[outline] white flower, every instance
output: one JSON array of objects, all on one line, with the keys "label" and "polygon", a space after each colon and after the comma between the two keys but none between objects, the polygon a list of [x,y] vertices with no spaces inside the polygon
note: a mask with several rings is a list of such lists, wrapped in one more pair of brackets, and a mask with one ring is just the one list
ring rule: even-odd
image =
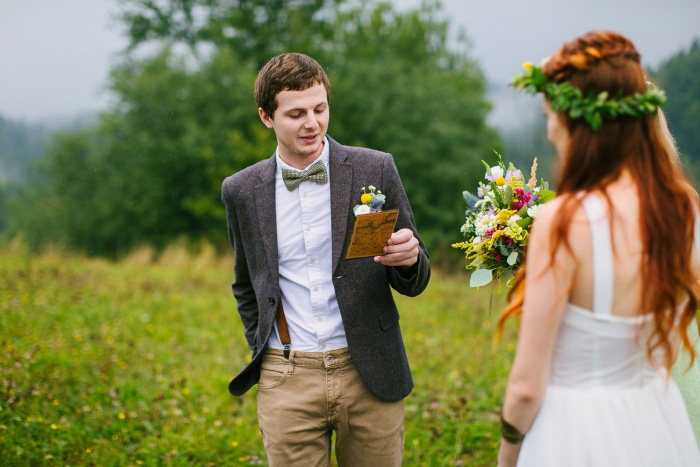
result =
[{"label": "white flower", "polygon": [[491,176],[493,180],[494,180],[499,177],[503,177],[503,168],[500,166],[495,166],[491,168]]},{"label": "white flower", "polygon": [[369,185],[368,188],[371,192],[372,191],[376,189],[373,185]]},{"label": "white flower", "polygon": [[509,218],[507,222],[507,226],[510,227],[512,227],[517,221],[521,219],[521,217],[517,214],[515,214]]},{"label": "white flower", "polygon": [[540,209],[540,205],[533,205],[533,206],[527,209],[528,216],[529,216],[534,219],[535,218],[536,218],[538,214]]},{"label": "white flower", "polygon": [[364,214],[368,214],[371,213],[371,208],[367,205],[361,205],[356,208],[354,213],[355,213],[356,216]]}]

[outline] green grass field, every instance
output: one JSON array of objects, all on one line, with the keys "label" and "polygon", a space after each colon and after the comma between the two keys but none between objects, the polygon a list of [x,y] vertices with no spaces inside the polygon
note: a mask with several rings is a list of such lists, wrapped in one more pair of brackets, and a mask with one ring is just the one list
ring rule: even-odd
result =
[{"label": "green grass field", "polygon": [[[231,291],[232,270],[230,259],[216,260],[211,248],[191,257],[184,249],[171,248],[151,263],[149,250],[134,253],[118,263],[54,254],[30,257],[17,245],[0,251],[0,463],[4,466],[200,466],[267,465],[257,424],[255,389],[239,399],[228,394],[227,383],[249,355]],[[493,466],[498,446],[498,414],[514,349],[514,323],[499,346],[493,347],[494,326],[503,301],[495,300],[493,316],[488,315],[489,290],[469,290],[465,276],[448,277],[435,273],[427,290],[418,298],[397,297],[401,317],[400,321],[416,385],[406,402],[405,466]]]}]

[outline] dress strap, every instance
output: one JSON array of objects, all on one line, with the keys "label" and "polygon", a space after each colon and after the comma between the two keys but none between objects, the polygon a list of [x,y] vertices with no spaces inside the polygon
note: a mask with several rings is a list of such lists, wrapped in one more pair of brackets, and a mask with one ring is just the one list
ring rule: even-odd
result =
[{"label": "dress strap", "polygon": [[607,215],[603,204],[599,197],[593,194],[588,194],[581,200],[587,216],[591,230],[593,261],[593,313],[607,316],[612,314],[613,290],[613,259],[610,228]]}]

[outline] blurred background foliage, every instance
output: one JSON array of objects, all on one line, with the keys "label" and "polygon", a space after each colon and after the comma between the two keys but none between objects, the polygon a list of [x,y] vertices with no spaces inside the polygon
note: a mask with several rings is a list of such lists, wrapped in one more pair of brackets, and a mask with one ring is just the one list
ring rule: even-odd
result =
[{"label": "blurred background foliage", "polygon": [[8,236],[20,233],[32,248],[54,242],[93,255],[119,256],[145,243],[161,248],[182,235],[194,241],[205,239],[223,248],[226,244],[224,211],[219,200],[222,178],[272,154],[276,145],[274,135],[259,122],[252,87],[258,70],[272,55],[288,51],[304,52],[316,58],[328,71],[332,88],[330,134],[341,143],[376,148],[393,154],[410,198],[420,232],[438,259],[458,237],[463,213],[462,189],[474,184],[482,176],[479,161],[501,147],[496,131],[486,125],[485,81],[480,68],[469,58],[467,42],[448,48],[449,25],[437,3],[406,12],[397,12],[389,3],[303,0],[292,2],[272,0],[183,0],[168,2],[124,0],[122,20],[127,24],[132,41],[124,59],[111,72],[110,88],[118,98],[116,104],[88,129],[58,132],[47,141],[45,154],[28,177],[30,182],[6,192]]},{"label": "blurred background foliage", "polygon": [[[471,56],[467,36],[451,34],[449,19],[437,1],[409,11],[397,11],[391,4],[370,0],[159,0],[121,0],[121,20],[130,35],[130,45],[112,71],[108,85],[116,99],[110,109],[89,123],[57,131],[43,126],[20,125],[0,118],[0,235],[7,240],[20,235],[32,250],[52,245],[91,255],[118,257],[146,244],[159,250],[177,240],[207,241],[222,251],[227,251],[225,214],[219,198],[222,178],[272,154],[276,145],[274,134],[259,122],[252,90],[257,71],[271,56],[288,51],[304,52],[316,58],[326,69],[331,81],[331,118],[328,133],[343,144],[369,147],[393,153],[411,203],[419,229],[437,265],[457,264],[462,258],[448,246],[459,239],[464,210],[461,192],[474,186],[483,175],[482,158],[493,162],[495,149],[527,172],[534,156],[540,156],[540,175],[548,177],[553,151],[546,141],[542,116],[501,134],[486,123],[489,110],[484,74]],[[697,136],[700,122],[700,48],[697,42],[660,65],[653,73],[668,95],[668,118],[687,167],[694,171],[700,155]]]}]

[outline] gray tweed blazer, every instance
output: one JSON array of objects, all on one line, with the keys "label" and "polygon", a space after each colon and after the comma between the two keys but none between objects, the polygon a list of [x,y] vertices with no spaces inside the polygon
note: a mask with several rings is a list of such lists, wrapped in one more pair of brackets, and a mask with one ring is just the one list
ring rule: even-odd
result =
[{"label": "gray tweed blazer", "polygon": [[[391,288],[404,295],[415,296],[421,293],[428,284],[431,270],[427,251],[416,230],[413,214],[391,155],[373,150],[344,146],[329,137],[330,149],[331,216],[332,220],[332,278],[351,356],[358,371],[370,390],[380,398],[389,401],[401,400],[411,392],[413,383],[398,322],[399,314],[392,296]],[[229,238],[235,254],[233,291],[248,344],[253,353],[252,359],[229,384],[230,393],[241,396],[259,381],[261,358],[272,330],[280,295],[275,198],[276,161],[274,155],[225,179],[222,186],[222,201],[226,208]],[[420,250],[417,263],[408,270],[383,266],[370,258],[343,260],[351,237],[355,218],[351,208],[359,202],[363,188],[373,184],[387,196],[383,210],[400,209],[396,230],[409,227],[419,241]]]}]

